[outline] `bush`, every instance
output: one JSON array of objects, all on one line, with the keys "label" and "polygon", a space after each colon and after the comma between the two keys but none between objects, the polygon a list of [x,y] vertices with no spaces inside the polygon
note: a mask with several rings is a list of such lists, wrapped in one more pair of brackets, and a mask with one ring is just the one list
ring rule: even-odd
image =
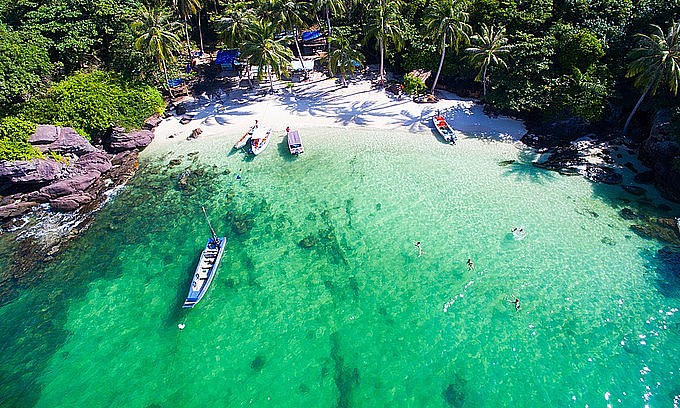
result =
[{"label": "bush", "polygon": [[424,82],[421,78],[411,74],[407,73],[404,77],[404,91],[408,94],[419,94],[426,90],[427,88]]},{"label": "bush", "polygon": [[20,108],[20,115],[26,119],[38,123],[72,127],[90,140],[113,125],[123,127],[127,130],[134,128],[141,128],[145,119],[155,113],[164,111],[164,102],[158,90],[143,84],[126,82],[120,75],[102,71],[94,71],[89,73],[77,73],[56,84],[49,89],[45,97],[31,100]]},{"label": "bush", "polygon": [[35,158],[44,158],[43,154],[28,142],[29,138],[36,130],[36,124],[16,117],[7,117],[0,119],[0,160],[10,161],[21,160],[29,160]]}]

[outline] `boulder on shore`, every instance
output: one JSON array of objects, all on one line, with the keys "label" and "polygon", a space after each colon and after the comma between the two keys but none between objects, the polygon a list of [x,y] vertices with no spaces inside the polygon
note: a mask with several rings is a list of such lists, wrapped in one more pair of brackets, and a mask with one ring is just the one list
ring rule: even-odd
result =
[{"label": "boulder on shore", "polygon": [[112,165],[111,160],[108,154],[100,150],[96,150],[96,151],[80,156],[76,162],[74,163],[74,167],[78,170],[82,172],[87,172],[91,170],[96,170],[103,174],[104,173],[111,169]]},{"label": "boulder on shore", "polygon": [[91,145],[87,139],[80,135],[72,128],[68,127],[59,128],[57,139],[47,145],[41,144],[37,144],[36,147],[43,152],[52,152],[60,154],[72,154],[77,156],[96,151],[95,147]]},{"label": "boulder on shore", "polygon": [[81,192],[93,184],[96,179],[102,174],[96,170],[92,170],[86,173],[74,176],[74,177],[56,182],[41,188],[39,192],[51,198],[53,198],[71,195],[77,192]]},{"label": "boulder on shore", "polygon": [[125,133],[123,128],[118,127],[114,127],[110,129],[105,138],[107,144],[110,151],[115,152],[119,152],[127,150],[142,149],[150,144],[155,134],[150,130],[136,130],[126,133]]},{"label": "boulder on shore", "polygon": [[92,196],[86,193],[77,193],[66,196],[60,197],[50,200],[50,208],[56,211],[61,211],[66,212],[73,211],[77,209],[82,205],[90,202],[94,199]]},{"label": "boulder on shore", "polygon": [[0,162],[0,186],[7,183],[16,184],[32,184],[41,185],[56,180],[64,167],[64,164],[50,159],[34,159],[29,161]]}]

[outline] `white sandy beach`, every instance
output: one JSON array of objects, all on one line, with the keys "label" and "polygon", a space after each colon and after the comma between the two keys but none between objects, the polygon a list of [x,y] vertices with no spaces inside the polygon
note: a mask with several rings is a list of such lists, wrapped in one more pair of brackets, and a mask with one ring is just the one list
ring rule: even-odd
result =
[{"label": "white sandy beach", "polygon": [[[483,113],[483,106],[470,99],[464,99],[444,91],[438,91],[440,102],[429,104],[414,103],[409,96],[398,97],[382,89],[374,88],[368,79],[355,80],[346,88],[340,87],[337,81],[319,73],[313,73],[308,81],[297,83],[289,89],[281,82],[276,82],[276,93],[263,95],[263,91],[269,89],[269,83],[263,82],[257,90],[233,89],[227,92],[219,90],[216,95],[201,95],[195,98],[185,98],[183,102],[187,108],[187,115],[168,117],[157,128],[150,150],[166,150],[179,141],[185,140],[195,128],[203,130],[199,138],[224,138],[224,144],[233,144],[257,119],[262,126],[270,126],[274,132],[281,132],[288,126],[295,129],[315,127],[349,127],[358,126],[383,129],[403,129],[413,132],[425,132],[431,130],[431,117],[438,110],[444,113],[454,129],[466,134],[484,138],[517,140],[525,134],[526,130],[522,122],[506,117],[490,117]],[[185,124],[179,123],[183,116],[193,116],[190,122]]]}]

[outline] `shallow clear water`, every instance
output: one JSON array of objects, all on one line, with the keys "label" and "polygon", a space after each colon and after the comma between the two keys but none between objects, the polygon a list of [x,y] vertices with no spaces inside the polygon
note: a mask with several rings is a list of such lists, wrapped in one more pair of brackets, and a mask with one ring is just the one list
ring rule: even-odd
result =
[{"label": "shallow clear water", "polygon": [[[569,406],[671,406],[678,393],[680,356],[679,291],[672,278],[662,273],[657,257],[658,243],[638,237],[618,214],[621,188],[595,185],[576,177],[566,177],[532,167],[526,153],[509,144],[466,138],[453,147],[439,142],[432,134],[366,130],[308,129],[301,132],[307,153],[291,160],[278,133],[266,152],[251,161],[214,140],[180,141],[175,152],[147,151],[137,178],[97,215],[97,222],[47,269],[52,278],[0,309],[4,340],[0,375],[3,406],[221,406],[421,406],[426,407]],[[199,206],[206,205],[214,228],[230,240],[218,273],[206,297],[191,311],[180,309],[196,260],[209,234]],[[188,188],[177,189],[178,176],[189,167]],[[511,228],[519,225],[528,232],[523,240],[514,239]],[[509,302],[514,294],[522,300],[520,312]],[[172,158],[182,158],[181,166],[166,166]],[[474,271],[465,266],[469,257],[475,262]],[[422,242],[422,257],[414,242]]]}]

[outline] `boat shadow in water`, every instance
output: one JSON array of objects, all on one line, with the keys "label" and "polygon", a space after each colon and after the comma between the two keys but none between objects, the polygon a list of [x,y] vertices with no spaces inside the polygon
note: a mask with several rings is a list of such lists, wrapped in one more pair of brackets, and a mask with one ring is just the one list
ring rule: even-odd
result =
[{"label": "boat shadow in water", "polygon": [[288,162],[292,162],[297,161],[298,157],[297,155],[293,155],[290,153],[286,138],[285,136],[278,144],[277,142],[277,149],[279,156],[281,156],[284,161]]}]

